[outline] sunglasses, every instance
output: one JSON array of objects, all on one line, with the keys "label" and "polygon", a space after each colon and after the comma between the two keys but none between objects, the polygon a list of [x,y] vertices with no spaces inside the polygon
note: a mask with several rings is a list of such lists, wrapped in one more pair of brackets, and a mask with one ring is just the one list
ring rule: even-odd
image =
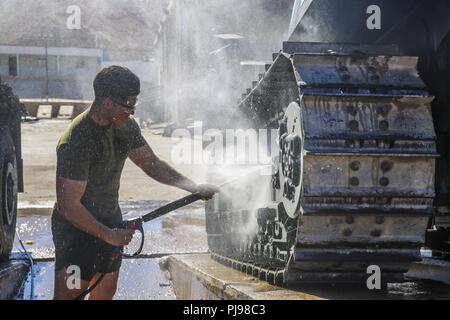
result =
[{"label": "sunglasses", "polygon": [[127,113],[134,115],[134,114],[136,110],[136,105],[132,106],[125,104],[122,103],[116,100],[109,97],[111,101],[112,101],[116,104],[126,109],[127,109]]}]

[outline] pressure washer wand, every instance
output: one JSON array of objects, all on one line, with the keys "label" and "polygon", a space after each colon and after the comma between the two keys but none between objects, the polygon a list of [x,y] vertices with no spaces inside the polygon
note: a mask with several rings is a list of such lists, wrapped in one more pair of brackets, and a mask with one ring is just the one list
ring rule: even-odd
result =
[{"label": "pressure washer wand", "polygon": [[175,210],[182,208],[201,199],[201,197],[200,193],[195,193],[178,200],[177,200],[159,208],[147,214],[142,217],[143,223],[148,222],[160,217]]},{"label": "pressure washer wand", "polygon": [[144,245],[145,239],[145,235],[143,225],[145,223],[151,221],[171,212],[186,206],[197,201],[202,199],[201,194],[199,193],[195,193],[170,203],[159,208],[141,217],[135,218],[124,222],[122,228],[129,229],[139,231],[141,234],[141,241],[139,249],[133,254],[128,254],[123,252],[123,249],[120,254],[125,257],[134,257],[139,255],[142,251]]},{"label": "pressure washer wand", "polygon": [[[130,229],[138,231],[141,233],[141,241],[139,249],[133,254],[126,254],[121,250],[120,254],[125,257],[135,257],[141,253],[145,242],[143,224],[158,218],[166,214],[176,210],[184,207],[197,201],[202,199],[201,194],[199,193],[195,193],[170,203],[159,208],[141,217],[130,220],[124,222],[122,227],[126,229]],[[240,176],[239,178],[233,179],[222,184],[218,186],[219,189],[238,182],[244,177]],[[250,175],[257,171],[259,171],[262,169],[258,169],[251,172],[245,175],[244,176]]]}]

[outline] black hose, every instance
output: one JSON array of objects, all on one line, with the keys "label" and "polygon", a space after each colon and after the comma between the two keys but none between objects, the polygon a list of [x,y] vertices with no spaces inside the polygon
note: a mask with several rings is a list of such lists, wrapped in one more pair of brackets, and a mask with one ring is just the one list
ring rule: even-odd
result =
[{"label": "black hose", "polygon": [[97,281],[90,287],[88,288],[76,297],[74,300],[84,300],[87,295],[89,294],[101,283],[105,276],[105,274],[101,274]]},{"label": "black hose", "polygon": [[35,278],[34,272],[35,272],[34,268],[34,264],[35,264],[33,259],[29,252],[26,249],[19,234],[17,230],[16,231],[16,235],[19,242],[23,250],[27,257],[30,262],[30,300],[33,300],[34,298],[34,276]]},{"label": "black hose", "polygon": [[200,193],[195,193],[178,200],[172,202],[155,210],[150,213],[147,214],[142,217],[143,222],[148,222],[153,220],[173,211],[186,206],[201,199],[202,197]]}]

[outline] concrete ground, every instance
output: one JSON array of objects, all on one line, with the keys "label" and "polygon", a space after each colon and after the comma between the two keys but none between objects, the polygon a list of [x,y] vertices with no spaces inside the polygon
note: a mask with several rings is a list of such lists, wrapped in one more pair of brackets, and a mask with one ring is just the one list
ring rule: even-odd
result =
[{"label": "concrete ground", "polygon": [[[114,298],[122,300],[135,300],[139,299],[146,300],[170,300],[175,298],[171,285],[166,276],[159,266],[160,259],[174,255],[204,253],[208,251],[204,221],[204,208],[197,205],[178,210],[144,225],[145,241],[142,256],[138,259],[128,259],[124,260],[119,280],[118,292]],[[33,278],[29,276],[20,299],[47,300],[53,298],[54,248],[52,240],[50,215],[42,215],[32,214],[19,216],[17,224],[17,230],[21,237],[27,251],[31,253],[36,263],[34,267]],[[126,201],[121,203],[122,210],[126,213],[124,218],[129,219],[139,216],[162,205],[164,201]],[[14,251],[20,251],[20,245],[16,239]],[[137,249],[137,242],[132,242],[131,249]]]}]

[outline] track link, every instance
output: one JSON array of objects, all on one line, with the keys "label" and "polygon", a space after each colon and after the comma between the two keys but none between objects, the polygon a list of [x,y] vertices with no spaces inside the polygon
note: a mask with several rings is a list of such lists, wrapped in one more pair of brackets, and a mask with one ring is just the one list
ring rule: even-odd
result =
[{"label": "track link", "polygon": [[[207,209],[208,240],[214,258],[238,269],[257,274],[259,278],[280,279],[285,283],[310,282],[357,282],[366,280],[368,266],[375,265],[380,266],[385,281],[400,281],[411,262],[419,260],[428,221],[433,212],[436,139],[430,105],[432,100],[416,70],[417,58],[413,57],[361,54],[315,54],[311,44],[311,52],[289,54],[281,53],[243,98],[239,106],[242,116],[253,121],[255,128],[279,127],[279,152],[273,152],[274,166],[272,181],[259,177],[252,181],[243,181],[241,187],[229,191],[226,198],[219,196],[215,201],[226,205],[210,204]],[[232,204],[244,192],[249,193],[247,201],[258,196],[258,191],[248,191],[256,186],[259,191],[263,185],[271,185],[271,196],[257,207],[246,209]],[[253,232],[243,233],[243,226],[254,225]]]}]

